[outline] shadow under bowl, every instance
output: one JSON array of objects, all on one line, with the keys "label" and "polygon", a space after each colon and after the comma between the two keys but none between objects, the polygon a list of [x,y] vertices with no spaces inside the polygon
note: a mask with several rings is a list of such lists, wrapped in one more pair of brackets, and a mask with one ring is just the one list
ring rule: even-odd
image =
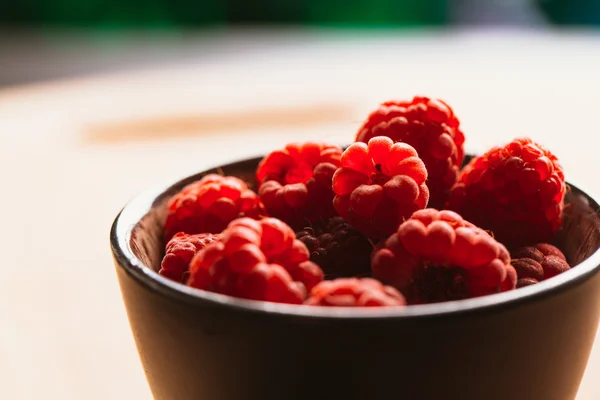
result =
[{"label": "shadow under bowl", "polygon": [[[600,313],[600,222],[596,201],[573,185],[566,196],[565,223],[555,243],[563,250],[573,268],[558,276],[535,285],[504,293],[472,299],[399,308],[364,309],[306,307],[244,300],[193,289],[168,280],[157,273],[163,252],[162,229],[168,198],[188,183],[216,170],[212,168],[171,185],[150,190],[133,199],[116,218],[111,231],[111,245],[122,295],[139,354],[155,399],[177,400],[316,399],[358,399],[563,400],[575,398],[593,343]],[[258,157],[218,167],[226,174],[237,176],[253,184]]]}]

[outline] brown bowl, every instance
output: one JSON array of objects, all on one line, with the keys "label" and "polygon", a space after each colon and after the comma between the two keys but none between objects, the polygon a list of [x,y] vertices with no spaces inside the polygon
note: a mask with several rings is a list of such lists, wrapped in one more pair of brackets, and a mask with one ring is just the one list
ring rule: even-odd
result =
[{"label": "brown bowl", "polygon": [[[111,244],[123,298],[142,363],[155,398],[168,400],[323,399],[349,399],[566,400],[575,397],[591,351],[600,313],[600,221],[597,202],[574,185],[566,196],[565,222],[556,243],[575,267],[559,276],[525,288],[485,297],[443,303],[384,309],[320,308],[251,301],[193,289],[168,280],[157,273],[163,250],[162,231],[167,199],[185,185],[216,169],[211,169],[184,179],[172,185],[151,190],[135,198],[118,214],[111,231]],[[220,166],[226,174],[239,176],[251,182],[258,158]]]}]

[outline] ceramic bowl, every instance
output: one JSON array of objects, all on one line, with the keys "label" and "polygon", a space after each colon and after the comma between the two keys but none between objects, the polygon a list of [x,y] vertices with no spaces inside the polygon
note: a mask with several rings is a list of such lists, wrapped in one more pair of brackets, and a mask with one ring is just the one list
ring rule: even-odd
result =
[{"label": "ceramic bowl", "polygon": [[[128,203],[115,220],[110,237],[118,278],[131,327],[149,384],[156,399],[174,400],[319,399],[349,399],[566,400],[575,397],[590,354],[600,315],[600,221],[597,201],[572,184],[566,197],[565,222],[556,243],[565,253],[573,269],[535,285],[491,296],[444,303],[380,309],[322,308],[249,301],[193,289],[168,280],[157,273],[163,252],[162,229],[168,198],[185,185],[216,169],[209,169],[170,185],[149,190]],[[257,158],[219,166],[224,172],[253,182]]]}]

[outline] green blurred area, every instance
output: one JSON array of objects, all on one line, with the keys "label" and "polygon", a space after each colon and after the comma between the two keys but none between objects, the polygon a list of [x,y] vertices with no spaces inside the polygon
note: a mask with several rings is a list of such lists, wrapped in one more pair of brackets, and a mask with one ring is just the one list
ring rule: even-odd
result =
[{"label": "green blurred area", "polygon": [[175,28],[215,27],[241,24],[361,27],[389,27],[393,28],[455,24],[452,19],[461,13],[476,10],[474,15],[477,20],[477,11],[482,19],[488,18],[489,14],[499,15],[510,9],[517,13],[520,7],[527,3],[550,23],[558,25],[600,25],[600,0],[495,0],[478,0],[428,0],[195,0],[0,0],[0,26],[41,27],[93,28],[97,30],[151,28],[171,30]]},{"label": "green blurred area", "polygon": [[122,28],[138,28],[211,27],[234,24],[280,24],[351,26],[356,27],[364,26],[393,27],[446,24],[447,20],[447,0],[248,0],[203,0],[199,1],[183,0],[30,0],[1,0],[0,5],[0,24],[16,26],[42,26],[95,27],[99,29]]}]

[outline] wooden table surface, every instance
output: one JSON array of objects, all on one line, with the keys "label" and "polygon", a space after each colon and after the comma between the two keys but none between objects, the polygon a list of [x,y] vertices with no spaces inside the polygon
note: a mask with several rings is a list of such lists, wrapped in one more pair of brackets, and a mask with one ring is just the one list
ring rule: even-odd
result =
[{"label": "wooden table surface", "polygon": [[[367,112],[382,100],[423,94],[447,99],[461,118],[470,151],[478,151],[521,135],[530,135],[554,151],[562,160],[569,180],[594,193],[600,193],[595,166],[599,141],[596,126],[600,101],[600,36],[488,32],[397,36],[378,34],[277,34],[255,37],[250,34],[221,41],[222,50],[209,59],[144,70],[0,90],[0,169],[5,192],[1,199],[4,212],[0,246],[2,253],[0,288],[0,399],[151,399],[129,328],[109,252],[108,233],[113,219],[129,198],[153,183],[167,181],[216,163],[258,154],[292,140],[325,139],[340,143],[348,142]],[[600,341],[596,343],[577,399],[600,399],[600,386],[594,377],[600,375]]]}]

